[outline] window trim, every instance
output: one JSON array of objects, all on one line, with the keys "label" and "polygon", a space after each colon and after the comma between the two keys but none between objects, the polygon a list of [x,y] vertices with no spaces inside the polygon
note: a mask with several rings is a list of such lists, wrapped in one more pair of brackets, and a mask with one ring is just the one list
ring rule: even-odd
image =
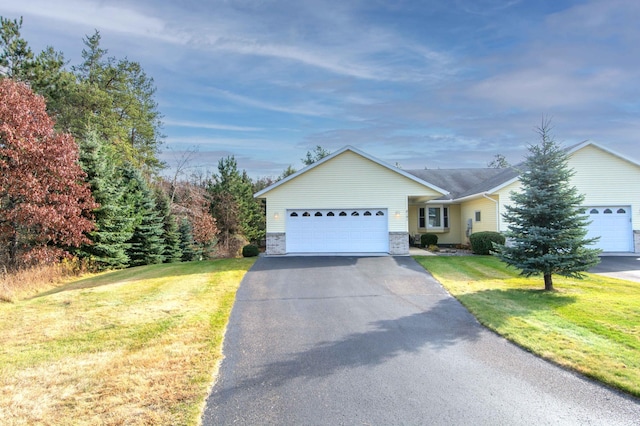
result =
[{"label": "window trim", "polygon": [[[437,205],[427,204],[424,208],[425,218],[425,227],[423,228],[419,226],[419,229],[446,230],[450,228],[449,206],[441,204]],[[432,226],[429,221],[429,217],[428,215],[429,209],[439,209],[440,226]],[[421,206],[418,210],[418,225],[420,225],[420,209],[424,209]]]}]

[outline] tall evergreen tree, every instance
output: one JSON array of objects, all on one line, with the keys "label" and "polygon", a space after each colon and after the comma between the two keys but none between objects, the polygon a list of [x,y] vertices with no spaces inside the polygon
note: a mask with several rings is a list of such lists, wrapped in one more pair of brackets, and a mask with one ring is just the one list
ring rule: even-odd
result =
[{"label": "tall evergreen tree", "polygon": [[95,229],[87,235],[93,244],[82,246],[76,253],[81,257],[86,257],[91,259],[99,269],[121,268],[129,265],[129,258],[127,252],[129,246],[127,242],[133,235],[134,218],[131,209],[127,208],[123,183],[118,171],[115,167],[110,152],[110,146],[99,139],[96,133],[92,131],[80,143],[80,163],[87,176],[87,181],[90,185],[93,196],[100,206],[93,211],[95,219]]},{"label": "tall evergreen tree", "polygon": [[194,248],[194,243],[192,229],[190,222],[184,217],[180,222],[179,229],[178,229],[180,237],[180,249],[182,254],[181,261],[191,261],[197,259],[197,254]]},{"label": "tall evergreen tree", "polygon": [[219,236],[220,241],[227,251],[231,252],[235,250],[232,243],[238,234],[253,242],[257,242],[265,236],[264,216],[260,202],[253,198],[253,183],[244,170],[242,174],[238,169],[236,160],[233,155],[219,160],[218,167],[218,173],[214,175],[208,185],[207,189],[211,197],[211,212],[216,221],[217,226],[220,232]]},{"label": "tall evergreen tree", "polygon": [[157,187],[155,190],[156,207],[159,215],[163,218],[163,235],[162,235],[165,245],[163,253],[164,262],[169,263],[181,261],[182,253],[180,246],[180,235],[175,217],[171,211],[169,197],[163,192],[161,188]]},{"label": "tall evergreen tree", "polygon": [[509,230],[505,234],[510,244],[498,247],[498,256],[509,265],[520,270],[521,275],[530,276],[542,274],[544,278],[545,290],[553,290],[552,274],[581,278],[583,273],[599,262],[598,254],[600,250],[585,248],[596,240],[586,239],[588,219],[580,210],[584,198],[570,182],[573,172],[568,166],[568,154],[558,146],[550,135],[549,122],[544,122],[538,130],[541,140],[541,144],[531,146],[520,177],[521,191],[511,193],[513,204],[507,207],[503,216],[509,225]]},{"label": "tall evergreen tree", "polygon": [[130,265],[135,266],[162,263],[164,259],[163,253],[165,249],[165,243],[163,239],[163,219],[157,210],[155,200],[152,192],[138,170],[129,165],[125,165],[123,172],[129,206],[135,214],[135,224],[132,237],[127,241],[130,245],[127,253],[130,259]]},{"label": "tall evergreen tree", "polygon": [[16,81],[29,82],[29,75],[34,64],[34,55],[26,40],[23,39],[20,32],[23,20],[23,18],[11,20],[0,16],[0,76],[4,76],[12,79]]}]

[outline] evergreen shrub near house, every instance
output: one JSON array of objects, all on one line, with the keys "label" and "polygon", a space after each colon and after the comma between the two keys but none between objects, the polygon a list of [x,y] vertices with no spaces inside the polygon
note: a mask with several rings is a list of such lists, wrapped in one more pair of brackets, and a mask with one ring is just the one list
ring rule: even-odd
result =
[{"label": "evergreen shrub near house", "polygon": [[250,244],[249,245],[245,245],[242,249],[242,253],[243,257],[254,257],[259,255],[259,249],[256,245]]},{"label": "evergreen shrub near house", "polygon": [[438,240],[438,236],[435,234],[426,233],[421,235],[421,246],[424,247],[428,247],[433,245],[437,245]]},{"label": "evergreen shrub near house", "polygon": [[500,245],[504,245],[506,240],[504,236],[497,232],[486,231],[484,232],[480,232],[474,233],[469,236],[469,239],[472,251],[474,254],[483,255],[487,255],[491,254],[494,250],[494,243]]}]

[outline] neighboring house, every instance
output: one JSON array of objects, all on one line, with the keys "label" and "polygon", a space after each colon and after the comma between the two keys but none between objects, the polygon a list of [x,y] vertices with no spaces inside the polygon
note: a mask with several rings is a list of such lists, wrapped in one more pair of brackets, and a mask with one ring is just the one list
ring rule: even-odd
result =
[{"label": "neighboring house", "polygon": [[[510,192],[520,189],[517,168],[499,169],[447,169],[403,170],[389,165],[355,148],[348,146],[255,194],[256,198],[265,199],[267,216],[267,254],[278,255],[293,253],[388,253],[394,255],[408,255],[410,238],[425,233],[437,233],[439,244],[448,245],[466,244],[471,233],[483,231],[505,231],[507,226],[502,216],[510,199]],[[569,166],[575,173],[572,182],[585,197],[584,207],[591,220],[588,236],[600,236],[597,246],[607,252],[640,252],[640,163],[593,143],[587,142],[568,148]]]}]

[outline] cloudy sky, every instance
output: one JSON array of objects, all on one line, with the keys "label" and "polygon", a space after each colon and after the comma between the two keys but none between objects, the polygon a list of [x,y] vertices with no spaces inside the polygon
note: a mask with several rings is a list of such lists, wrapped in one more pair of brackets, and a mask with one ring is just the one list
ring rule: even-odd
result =
[{"label": "cloudy sky", "polygon": [[544,116],[552,118],[556,140],[568,146],[589,139],[636,160],[640,160],[640,1],[634,0],[563,1],[559,0],[163,0],[0,0],[0,15],[9,18],[24,17],[23,34],[36,52],[49,45],[63,52],[71,65],[79,63],[83,37],[97,29],[110,56],[138,61],[155,81],[166,136],[162,157],[171,166],[186,152],[192,152],[190,166],[213,171],[220,157],[232,154],[251,176],[276,176],[290,164],[299,169],[305,152],[318,144],[331,151],[350,144],[391,164],[407,168],[484,167],[498,152],[514,163],[521,160],[527,145],[538,141],[534,130]]}]

